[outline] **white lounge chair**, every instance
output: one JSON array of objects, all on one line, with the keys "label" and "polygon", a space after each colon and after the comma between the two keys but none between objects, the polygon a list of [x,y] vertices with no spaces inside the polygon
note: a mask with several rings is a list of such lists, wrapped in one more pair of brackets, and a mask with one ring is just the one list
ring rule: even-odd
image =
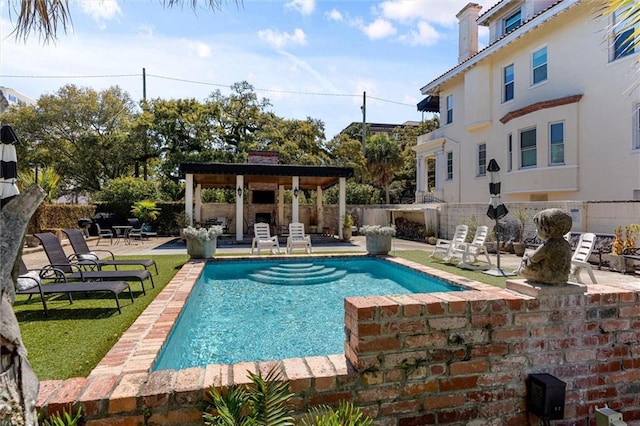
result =
[{"label": "white lounge chair", "polygon": [[280,254],[280,249],[279,244],[277,236],[270,236],[270,225],[266,223],[254,223],[254,237],[252,243],[251,253],[252,255],[257,248],[257,254],[260,254],[261,249],[265,248],[269,248],[271,253],[275,253]]},{"label": "white lounge chair", "polygon": [[597,282],[593,272],[591,264],[588,263],[588,260],[594,247],[596,239],[596,235],[593,233],[584,233],[580,235],[578,244],[573,254],[571,261],[571,265],[570,278],[574,279],[578,283],[582,283],[580,277],[580,273],[583,269],[587,271],[592,282],[592,283],[596,284]]},{"label": "white lounge chair", "polygon": [[449,255],[450,249],[455,245],[464,242],[466,238],[468,231],[468,225],[457,225],[455,231],[454,236],[452,240],[438,239],[432,253],[429,257],[435,258],[440,253],[445,260]]},{"label": "white lounge chair", "polygon": [[307,253],[311,253],[312,251],[311,239],[309,235],[305,235],[304,227],[304,223],[289,223],[289,235],[287,239],[287,253],[291,254],[294,249],[299,248],[304,249]]},{"label": "white lounge chair", "polygon": [[[458,266],[462,268],[475,270],[482,269],[490,269],[492,264],[486,248],[484,244],[489,231],[488,226],[477,226],[475,234],[472,243],[465,243],[457,244],[451,248],[450,258],[459,258],[460,260]],[[477,260],[480,255],[484,255],[486,262]],[[484,263],[482,265],[476,266],[478,262]]]}]

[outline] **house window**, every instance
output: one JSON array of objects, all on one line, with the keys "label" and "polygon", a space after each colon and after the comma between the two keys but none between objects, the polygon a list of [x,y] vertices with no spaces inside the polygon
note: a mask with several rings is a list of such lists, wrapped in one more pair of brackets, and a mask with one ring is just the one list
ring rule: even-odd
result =
[{"label": "house window", "polygon": [[633,117],[633,130],[634,146],[633,144],[634,149],[640,149],[640,102],[634,106]]},{"label": "house window", "polygon": [[447,180],[453,180],[453,152],[447,152]]},{"label": "house window", "polygon": [[504,19],[504,34],[506,34],[510,32],[516,28],[521,25],[521,12],[520,10],[516,11],[516,12]]},{"label": "house window", "polygon": [[504,81],[504,87],[503,102],[506,102],[514,98],[514,65],[512,64],[504,67],[504,73],[503,77]]},{"label": "house window", "polygon": [[479,144],[478,147],[478,176],[485,176],[486,174],[486,144]]},{"label": "house window", "polygon": [[451,124],[453,121],[453,95],[448,95],[446,99],[446,124]]},{"label": "house window", "polygon": [[536,132],[536,128],[525,130],[520,132],[520,164],[521,168],[535,167],[537,164]]},{"label": "house window", "polygon": [[636,30],[632,25],[626,25],[630,27],[623,31],[623,26],[631,21],[632,17],[629,16],[629,6],[619,11],[616,11],[613,15],[614,42],[613,49],[613,60],[627,56],[635,52],[634,43],[634,31]]},{"label": "house window", "polygon": [[553,165],[564,164],[564,122],[559,122],[557,123],[551,123],[549,130],[550,152],[550,164]]},{"label": "house window", "polygon": [[533,78],[532,80],[534,85],[547,80],[547,48],[545,47],[536,51],[532,55],[532,68]]},{"label": "house window", "polygon": [[512,134],[508,134],[507,139],[507,151],[508,155],[507,160],[507,171],[511,171],[513,167],[513,165],[512,158],[513,160],[512,151],[513,151],[512,146]]}]

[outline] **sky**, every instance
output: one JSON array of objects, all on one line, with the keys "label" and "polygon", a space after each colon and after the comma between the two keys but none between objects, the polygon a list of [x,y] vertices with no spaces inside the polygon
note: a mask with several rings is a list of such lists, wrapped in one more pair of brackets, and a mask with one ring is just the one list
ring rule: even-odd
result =
[{"label": "sky", "polygon": [[[65,33],[59,29],[57,40],[46,45],[35,33],[25,41],[11,36],[16,16],[7,2],[0,2],[0,84],[37,100],[42,95],[56,93],[60,87],[69,84],[101,90],[116,85],[126,90],[136,102],[143,98],[143,68],[146,73],[146,99],[194,98],[203,101],[215,90],[229,96],[231,84],[246,81],[252,85],[258,98],[268,98],[271,104],[268,110],[285,119],[320,119],[325,125],[327,141],[353,122],[362,123],[364,100],[367,122],[397,124],[431,118],[433,114],[417,112],[416,104],[423,99],[419,89],[457,64],[458,52],[458,28],[456,15],[469,0],[388,0],[384,1],[264,0],[227,1],[217,10],[207,8],[208,0],[199,0],[194,10],[191,0],[184,0],[183,6],[163,7],[161,0],[69,0],[73,26]],[[489,33],[480,28],[480,49],[486,44]],[[486,11],[497,1],[476,1]]]}]

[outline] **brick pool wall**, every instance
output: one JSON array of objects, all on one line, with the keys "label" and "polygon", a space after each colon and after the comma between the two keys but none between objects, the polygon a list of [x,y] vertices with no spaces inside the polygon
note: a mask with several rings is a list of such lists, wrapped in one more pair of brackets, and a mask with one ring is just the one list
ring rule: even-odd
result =
[{"label": "brick pool wall", "polygon": [[[637,289],[594,285],[585,293],[581,287],[534,288],[521,281],[512,281],[509,289],[500,289],[479,283],[467,282],[475,291],[345,299],[345,354],[277,361],[295,393],[292,403],[298,413],[318,404],[336,404],[341,400],[351,400],[382,426],[411,426],[434,424],[465,425],[527,425],[525,380],[529,373],[548,372],[567,383],[565,417],[554,425],[595,425],[594,409],[606,405],[621,412],[629,425],[640,425],[640,309]],[[88,377],[41,383],[38,406],[50,413],[75,404],[82,404],[88,426],[116,426],[149,424],[178,425],[200,424],[200,403],[208,387],[248,382],[246,371],[267,371],[273,363],[243,363],[147,373],[203,264],[193,262],[186,265]],[[531,425],[538,421],[531,415]]]}]

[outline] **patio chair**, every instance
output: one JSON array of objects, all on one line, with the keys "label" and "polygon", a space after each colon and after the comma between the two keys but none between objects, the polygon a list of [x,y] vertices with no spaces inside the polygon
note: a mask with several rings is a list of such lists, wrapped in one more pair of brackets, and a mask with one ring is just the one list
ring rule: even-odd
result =
[{"label": "patio chair", "polygon": [[104,238],[109,238],[110,240],[110,244],[113,244],[113,239],[114,235],[112,230],[110,229],[102,229],[98,223],[95,223],[96,231],[97,229],[99,239],[96,243],[98,246],[103,237]]},{"label": "patio chair", "polygon": [[256,249],[259,255],[262,248],[270,248],[270,252],[280,254],[280,249],[279,244],[277,236],[270,236],[270,226],[268,223],[264,223],[260,222],[254,224],[254,237],[252,243],[251,254],[253,254]]},{"label": "patio chair", "polygon": [[[152,266],[155,268],[156,276],[158,273],[157,263],[151,259],[115,259],[113,252],[105,249],[98,249],[90,250],[81,230],[72,228],[62,230],[67,236],[75,254],[67,257],[73,261],[92,260],[97,262],[100,267],[108,266],[112,266],[117,270],[118,266],[141,266],[147,269]],[[106,253],[109,258],[103,259],[99,258],[98,253]],[[129,233],[129,238],[135,238],[132,234],[133,230]]]},{"label": "patio chair", "polygon": [[[458,266],[462,268],[476,270],[484,270],[492,268],[492,263],[488,254],[487,249],[484,245],[489,230],[488,226],[477,226],[473,240],[471,243],[456,243],[452,248],[449,255],[445,260],[449,261],[453,258],[459,258],[460,260]],[[476,265],[479,262],[478,257],[484,255],[486,262],[481,261],[482,265]]]},{"label": "patio chair", "polygon": [[309,235],[305,235],[304,224],[296,222],[289,224],[289,235],[287,238],[287,253],[291,254],[294,249],[299,248],[304,249],[308,254],[312,253],[312,248],[311,239]]},{"label": "patio chair", "polygon": [[[118,312],[121,313],[121,308],[119,298],[119,294],[128,289],[132,304],[134,301],[133,295],[128,283],[124,281],[106,281],[71,283],[67,282],[65,275],[62,271],[54,268],[38,269],[28,270],[22,259],[20,261],[19,274],[17,278],[16,289],[16,294],[25,295],[29,295],[29,300],[34,295],[39,295],[42,303],[45,317],[48,317],[48,309],[45,295],[56,294],[67,294],[68,299],[70,304],[73,304],[72,293],[83,292],[81,293],[110,292],[114,295]],[[48,275],[58,282],[49,284],[44,283],[44,275]]]},{"label": "patio chair", "polygon": [[462,224],[456,226],[454,236],[452,240],[438,239],[432,253],[429,257],[434,258],[440,253],[445,260],[449,256],[450,250],[457,244],[463,243],[465,241],[468,231],[468,226]]},{"label": "patio chair", "polygon": [[580,274],[582,270],[586,270],[593,284],[597,284],[597,282],[593,272],[591,264],[587,262],[594,248],[596,240],[596,235],[593,233],[584,233],[580,235],[578,244],[573,254],[571,262],[570,278],[575,279],[576,283],[581,283]]},{"label": "patio chair", "polygon": [[114,270],[102,271],[99,262],[90,259],[86,259],[81,261],[73,262],[68,258],[58,238],[52,233],[39,233],[33,235],[40,240],[50,264],[42,270],[54,268],[63,272],[66,280],[71,281],[81,281],[85,282],[90,281],[139,281],[141,285],[143,294],[146,295],[144,280],[150,280],[153,289],[155,286],[152,275],[148,270]]}]

